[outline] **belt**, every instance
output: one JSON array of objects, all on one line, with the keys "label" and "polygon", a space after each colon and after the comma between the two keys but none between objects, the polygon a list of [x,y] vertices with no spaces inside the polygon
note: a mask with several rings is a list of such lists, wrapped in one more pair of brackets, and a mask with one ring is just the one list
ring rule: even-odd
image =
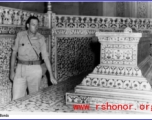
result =
[{"label": "belt", "polygon": [[41,63],[41,61],[40,60],[32,61],[28,61],[18,60],[19,65],[20,64],[29,65],[40,65]]}]

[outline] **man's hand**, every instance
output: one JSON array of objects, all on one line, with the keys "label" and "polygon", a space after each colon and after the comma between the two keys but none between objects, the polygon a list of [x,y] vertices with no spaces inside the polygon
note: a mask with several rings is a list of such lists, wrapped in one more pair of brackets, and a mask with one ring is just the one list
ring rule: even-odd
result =
[{"label": "man's hand", "polygon": [[53,77],[51,75],[50,80],[52,83],[53,84],[57,84],[57,80]]},{"label": "man's hand", "polygon": [[[44,61],[49,72],[50,78],[50,82],[51,80],[52,84],[57,84],[57,81],[53,75],[52,69],[49,58],[47,56],[44,60]],[[46,55],[43,53],[42,51],[42,55]]]},{"label": "man's hand", "polygon": [[12,72],[10,74],[10,78],[13,82],[15,75],[15,74],[16,73]]}]

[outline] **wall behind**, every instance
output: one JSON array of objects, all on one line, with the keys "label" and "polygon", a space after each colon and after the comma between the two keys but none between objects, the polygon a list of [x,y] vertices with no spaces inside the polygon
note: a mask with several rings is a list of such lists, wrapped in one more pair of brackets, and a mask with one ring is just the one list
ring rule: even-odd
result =
[{"label": "wall behind", "polygon": [[0,6],[2,6],[14,8],[25,10],[36,12],[44,13],[45,12],[47,7],[46,8],[46,3],[42,2],[0,2]]},{"label": "wall behind", "polygon": [[[118,11],[119,13],[118,17],[119,16],[121,16],[120,12],[122,13],[124,10],[124,6],[122,4],[118,6],[117,4],[119,4],[116,2],[52,2],[52,11],[57,14],[72,15],[82,15],[99,16],[117,16],[117,14],[116,12]],[[47,11],[47,2],[0,2],[0,6],[10,7],[19,9],[31,11],[35,12],[46,13]],[[116,10],[116,9],[120,8],[119,10]]]},{"label": "wall behind", "polygon": [[[14,8],[26,10],[30,11],[43,13],[47,12],[47,2],[0,2],[0,6],[2,6]],[[77,2],[52,2],[52,11],[57,14],[73,15],[79,15],[79,3]]]},{"label": "wall behind", "polygon": [[79,15],[79,3],[77,2],[52,2],[52,11],[57,14],[72,15]]},{"label": "wall behind", "polygon": [[[152,16],[152,2],[52,2],[52,11],[57,14],[72,15],[81,15],[100,16],[106,16],[115,17],[113,16],[120,17],[126,17],[145,18],[151,18]],[[0,2],[0,6],[4,6],[9,7],[26,10],[30,11],[43,13],[47,12],[47,2]]]},{"label": "wall behind", "polygon": [[[115,12],[109,12],[109,15],[108,13],[109,9],[113,11],[116,11],[112,9],[115,9],[115,3],[99,2],[52,2],[52,11],[57,14],[72,15],[83,15],[98,16],[98,15],[102,16],[104,13],[104,16],[110,16],[110,15],[114,16],[115,14]],[[36,12],[45,13],[47,8],[47,3],[45,2],[0,2],[0,6],[10,7],[20,9]],[[109,7],[107,7],[103,8],[103,4],[107,6]]]},{"label": "wall behind", "polygon": [[[79,2],[79,15],[87,15],[94,16],[98,16],[98,6],[97,2]],[[102,6],[101,5],[101,7],[102,7]]]}]

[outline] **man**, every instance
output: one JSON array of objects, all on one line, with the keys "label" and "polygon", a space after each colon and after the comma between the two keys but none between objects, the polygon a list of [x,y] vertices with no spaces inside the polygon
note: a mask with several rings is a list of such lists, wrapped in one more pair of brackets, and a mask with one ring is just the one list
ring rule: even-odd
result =
[{"label": "man", "polygon": [[[23,31],[18,33],[16,39],[15,38],[15,43],[12,49],[13,49],[11,60],[11,65],[10,78],[13,82],[13,100],[23,97],[26,95],[26,90],[28,87],[29,93],[30,94],[36,92],[39,90],[41,78],[42,76],[42,69],[40,65],[41,61],[40,60],[40,52],[50,74],[50,80],[52,83],[53,84],[57,84],[57,82],[55,78],[53,76],[50,62],[48,57],[48,53],[47,53],[45,40],[44,36],[37,32],[38,28],[39,21],[37,17],[31,16],[30,16],[26,23],[27,31]],[[18,62],[16,70],[16,72],[15,73],[14,69],[16,58],[18,58]]]}]

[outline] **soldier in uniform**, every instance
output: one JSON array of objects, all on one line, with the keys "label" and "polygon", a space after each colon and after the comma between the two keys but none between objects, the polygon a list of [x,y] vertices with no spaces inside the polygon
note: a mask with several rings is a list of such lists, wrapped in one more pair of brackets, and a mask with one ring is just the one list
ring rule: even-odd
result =
[{"label": "soldier in uniform", "polygon": [[[48,55],[46,48],[45,37],[39,33],[37,32],[38,28],[39,21],[37,17],[31,16],[30,16],[26,23],[26,27],[29,28],[25,31],[19,32],[15,40],[15,43],[12,49],[13,49],[12,55],[11,58],[11,65],[10,78],[13,82],[13,100],[23,97],[26,95],[26,90],[28,87],[29,94],[33,93],[38,91],[40,87],[40,83],[42,76],[42,71],[40,57],[40,52],[50,74],[50,80],[52,83],[53,84],[57,84],[57,82],[52,73],[52,70]],[[18,59],[18,63],[16,69],[17,70],[14,70],[16,58]]]}]

